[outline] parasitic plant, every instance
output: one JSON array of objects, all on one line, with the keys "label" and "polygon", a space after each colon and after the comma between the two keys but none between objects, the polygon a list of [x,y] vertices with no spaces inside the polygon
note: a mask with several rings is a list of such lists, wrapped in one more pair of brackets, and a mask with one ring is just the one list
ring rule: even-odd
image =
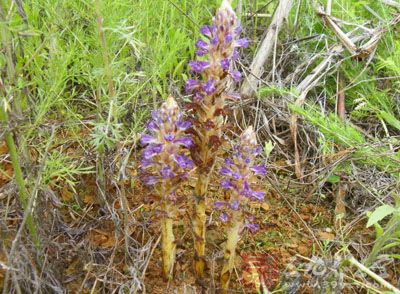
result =
[{"label": "parasitic plant", "polygon": [[173,231],[173,219],[176,212],[175,207],[176,196],[175,193],[179,183],[188,178],[188,173],[193,169],[194,165],[192,161],[187,157],[188,149],[193,145],[192,138],[184,133],[191,125],[189,121],[184,121],[178,105],[172,96],[165,101],[159,110],[152,112],[152,121],[148,123],[147,128],[151,135],[145,133],[141,137],[141,144],[146,146],[143,152],[141,163],[141,176],[144,184],[153,188],[160,202],[163,271],[165,278],[171,279],[175,260],[175,239]]},{"label": "parasitic plant", "polygon": [[195,259],[194,266],[197,277],[202,278],[204,274],[205,262],[205,239],[206,205],[205,201],[209,175],[221,143],[226,103],[226,99],[240,99],[239,94],[228,91],[232,84],[241,80],[241,74],[233,69],[234,61],[239,58],[238,49],[248,46],[248,40],[239,38],[242,29],[238,22],[237,18],[228,1],[224,0],[213,19],[212,25],[204,26],[199,30],[203,37],[196,42],[198,60],[189,62],[190,72],[196,77],[186,81],[186,92],[192,95],[192,100],[188,107],[191,112],[193,124],[189,131],[193,135],[194,145],[191,149],[192,158],[197,168],[198,179],[195,187],[194,200],[194,214],[192,220],[194,239]]},{"label": "parasitic plant", "polygon": [[256,135],[252,127],[248,127],[242,134],[239,139],[239,144],[233,148],[233,154],[232,158],[226,158],[224,166],[220,170],[220,175],[222,176],[221,187],[226,190],[230,197],[228,202],[215,202],[215,209],[220,211],[220,220],[228,224],[227,241],[224,250],[224,263],[220,278],[221,288],[226,292],[228,288],[231,274],[234,267],[235,253],[240,236],[240,232],[246,228],[251,232],[256,232],[258,229],[258,225],[253,223],[254,217],[249,211],[249,203],[255,201],[263,201],[265,194],[264,192],[254,190],[254,185],[257,181],[257,176],[264,176],[266,172],[265,166],[255,164],[256,157],[263,149],[257,145]]}]

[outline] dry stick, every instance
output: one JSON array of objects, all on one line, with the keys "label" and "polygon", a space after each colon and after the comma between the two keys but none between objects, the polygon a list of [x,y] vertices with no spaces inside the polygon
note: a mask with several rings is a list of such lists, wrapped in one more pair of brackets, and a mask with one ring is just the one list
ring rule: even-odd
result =
[{"label": "dry stick", "polygon": [[382,1],[382,3],[397,9],[398,10],[400,10],[400,3],[392,0],[380,0],[381,3]]},{"label": "dry stick", "polygon": [[290,11],[292,3],[292,0],[281,0],[275,13],[266,35],[257,52],[255,58],[254,58],[250,67],[250,75],[246,77],[241,88],[241,95],[246,98],[250,97],[255,91],[259,80],[264,71],[264,65],[270,56],[272,52],[274,45],[274,41],[282,26],[284,20],[288,15]]},{"label": "dry stick", "polygon": [[[341,221],[345,216],[346,212],[345,199],[347,191],[347,185],[341,181],[339,181],[336,186],[335,197],[335,221],[334,223],[337,230],[341,229]],[[337,86],[337,99],[336,112],[338,117],[341,121],[345,122],[345,98],[344,83],[343,81],[338,70],[338,80],[339,82]],[[338,152],[343,151],[339,146]]]},{"label": "dry stick", "polygon": [[[341,45],[334,45],[328,52],[328,56],[314,69],[312,73],[305,78],[297,87],[300,94],[295,103],[296,106],[302,106],[309,91],[319,83],[320,79],[329,71],[329,64],[333,62],[340,54],[344,52],[345,48],[351,50],[353,44],[366,38],[366,35],[361,35],[351,39],[346,36],[346,38],[338,38],[344,43]],[[297,141],[297,120],[298,116],[296,114],[292,114],[290,121],[290,128],[294,145],[295,167],[295,173],[297,178],[302,178],[302,173],[300,161],[300,156]],[[356,56],[363,57],[367,54],[368,55],[375,50],[378,42],[387,30],[382,28],[373,30],[371,39],[363,46],[355,49]],[[395,25],[400,21],[400,17],[398,14],[388,25]],[[319,12],[324,18],[332,19],[329,15]]]},{"label": "dry stick", "polygon": [[359,262],[353,257],[350,257],[347,261],[358,268],[358,269],[362,271],[368,275],[383,286],[391,291],[396,294],[400,294],[400,290],[391,284],[375,273]]},{"label": "dry stick", "polygon": [[323,19],[325,24],[329,27],[331,28],[335,35],[339,38],[341,42],[349,51],[352,55],[356,54],[357,47],[354,43],[348,36],[346,33],[344,33],[331,17],[330,15],[326,13],[320,8],[317,12]]}]

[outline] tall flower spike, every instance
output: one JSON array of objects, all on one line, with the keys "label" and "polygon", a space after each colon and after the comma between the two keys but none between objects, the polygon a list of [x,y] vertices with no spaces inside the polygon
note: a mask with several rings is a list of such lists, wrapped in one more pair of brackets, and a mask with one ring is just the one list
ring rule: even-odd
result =
[{"label": "tall flower spike", "polygon": [[242,134],[239,139],[239,144],[234,147],[233,157],[225,159],[225,164],[220,170],[220,174],[222,178],[221,185],[223,189],[227,190],[230,197],[229,201],[225,203],[218,202],[219,210],[221,213],[221,221],[228,223],[229,228],[227,234],[228,238],[224,252],[224,263],[221,275],[221,287],[226,292],[229,284],[230,278],[234,265],[236,247],[239,240],[241,230],[246,227],[251,232],[255,232],[259,226],[253,223],[254,218],[247,209],[249,202],[258,201],[263,201],[265,193],[260,191],[254,190],[253,187],[257,180],[258,175],[264,176],[266,172],[265,166],[255,164],[256,156],[262,151],[257,144],[256,135],[252,127],[248,127]]},{"label": "tall flower spike", "polygon": [[224,0],[213,19],[212,25],[205,25],[200,29],[201,37],[196,43],[196,53],[198,60],[189,62],[190,71],[195,77],[186,81],[186,92],[192,95],[192,102],[189,106],[194,124],[190,131],[193,135],[194,146],[191,150],[192,158],[198,169],[198,179],[195,189],[195,207],[192,221],[194,236],[195,258],[194,265],[197,278],[203,278],[205,263],[205,225],[206,221],[205,202],[205,196],[207,188],[207,179],[222,141],[223,116],[225,112],[225,104],[227,99],[237,100],[239,94],[228,92],[232,83],[240,81],[241,74],[234,69],[234,61],[238,59],[238,49],[248,45],[247,39],[240,39],[241,27],[235,14],[228,1]]},{"label": "tall flower spike", "polygon": [[161,213],[162,252],[164,278],[171,279],[175,257],[175,240],[173,232],[173,216],[175,213],[173,200],[174,198],[174,193],[180,182],[188,177],[188,173],[193,169],[194,165],[192,161],[188,158],[188,147],[191,147],[193,143],[192,138],[184,132],[191,126],[190,122],[183,120],[179,107],[173,97],[169,97],[162,105],[160,109],[152,113],[153,120],[147,125],[147,129],[152,135],[142,134],[141,139],[141,143],[146,146],[143,152],[141,164],[141,177],[144,184],[152,187],[161,200],[160,206]]}]

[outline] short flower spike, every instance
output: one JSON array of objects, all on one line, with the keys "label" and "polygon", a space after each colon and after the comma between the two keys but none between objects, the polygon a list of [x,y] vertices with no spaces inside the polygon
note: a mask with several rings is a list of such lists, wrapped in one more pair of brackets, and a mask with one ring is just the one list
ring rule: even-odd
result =
[{"label": "short flower spike", "polygon": [[229,228],[227,234],[228,238],[224,252],[224,266],[221,275],[221,287],[226,293],[234,265],[236,247],[239,240],[240,233],[245,227],[250,233],[255,233],[259,228],[258,224],[253,223],[254,218],[248,209],[250,202],[257,201],[259,202],[264,200],[265,193],[254,189],[253,187],[256,182],[258,176],[264,176],[266,172],[265,166],[256,164],[256,156],[262,151],[257,142],[256,135],[252,127],[248,127],[242,134],[239,139],[239,143],[233,148],[233,154],[232,158],[226,158],[224,166],[220,168],[220,174],[222,178],[220,185],[230,195],[230,199],[226,202],[217,201],[214,206],[220,213],[220,220],[228,224]]},{"label": "short flower spike", "polygon": [[188,148],[193,145],[193,139],[184,132],[191,126],[190,122],[184,120],[177,103],[173,97],[169,97],[161,106],[159,110],[153,112],[152,115],[153,120],[147,124],[147,131],[151,134],[142,134],[141,139],[141,144],[146,146],[142,154],[141,167],[141,177],[144,184],[154,189],[161,202],[160,207],[162,243],[163,272],[166,279],[171,279],[175,260],[175,238],[173,232],[173,217],[175,210],[174,199],[176,199],[175,194],[175,190],[179,187],[179,183],[188,177],[188,173],[193,169],[194,165],[192,161],[188,158]]}]

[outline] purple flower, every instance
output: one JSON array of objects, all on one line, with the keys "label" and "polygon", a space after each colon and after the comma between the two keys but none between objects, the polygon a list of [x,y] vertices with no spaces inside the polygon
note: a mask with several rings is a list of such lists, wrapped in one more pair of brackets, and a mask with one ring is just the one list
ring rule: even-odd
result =
[{"label": "purple flower", "polygon": [[183,154],[181,155],[175,155],[174,158],[175,161],[180,168],[185,169],[192,169],[193,167],[193,162],[184,155]]},{"label": "purple flower", "polygon": [[185,121],[179,120],[176,125],[177,125],[178,129],[181,131],[185,131],[189,128],[191,127],[191,122],[189,121]]},{"label": "purple flower", "polygon": [[235,42],[236,47],[245,48],[247,48],[249,45],[249,40],[247,38],[243,38],[238,40]]},{"label": "purple flower", "polygon": [[210,40],[211,45],[216,46],[218,45],[219,41],[218,37],[215,37]]},{"label": "purple flower", "polygon": [[260,228],[258,224],[247,223],[246,225],[245,223],[245,227],[249,229],[249,231],[253,234],[257,233],[257,232],[259,229]]},{"label": "purple flower", "polygon": [[219,218],[221,218],[219,219],[223,222],[227,222],[229,218],[227,214],[226,213],[222,213]]},{"label": "purple flower", "polygon": [[201,39],[200,39],[196,42],[195,46],[199,49],[203,50],[208,51],[208,45],[209,47],[208,43]]},{"label": "purple flower", "polygon": [[150,121],[147,125],[146,128],[151,131],[157,131],[159,128],[155,122],[154,121]]},{"label": "purple flower", "polygon": [[207,37],[211,38],[212,35],[215,30],[215,27],[211,26],[205,26],[207,25],[200,27],[200,33]]},{"label": "purple flower", "polygon": [[193,101],[197,103],[201,102],[204,98],[203,94],[199,92],[198,92],[196,93],[195,93],[193,97]]},{"label": "purple flower", "polygon": [[249,184],[246,180],[243,184],[243,188],[241,192],[240,191],[240,195],[245,197],[250,198],[252,195],[252,190],[251,192]]},{"label": "purple flower", "polygon": [[239,207],[240,202],[238,201],[240,200],[234,200],[233,202],[229,204],[229,208],[232,210],[237,211]]},{"label": "purple flower", "polygon": [[216,210],[219,210],[226,206],[226,203],[224,202],[218,201],[214,203],[214,206]]},{"label": "purple flower", "polygon": [[195,73],[202,73],[205,69],[209,67],[209,62],[207,61],[190,61],[189,64],[190,68],[191,66],[191,71]]},{"label": "purple flower", "polygon": [[162,124],[162,118],[161,120],[159,111],[153,111],[152,110],[151,115],[155,123],[160,124]]},{"label": "purple flower", "polygon": [[222,60],[221,61],[221,66],[224,71],[225,71],[229,70],[230,64],[230,63],[229,59],[224,59]]},{"label": "purple flower", "polygon": [[216,90],[216,88],[214,86],[215,81],[212,79],[210,79],[210,80],[203,84],[202,87],[201,87],[204,92],[208,95],[209,95],[213,94]]},{"label": "purple flower", "polygon": [[154,163],[150,160],[142,159],[141,162],[141,169],[146,169],[154,165]]},{"label": "purple flower", "polygon": [[221,187],[225,189],[229,189],[233,188],[233,187],[232,183],[228,180],[222,180],[221,183]]},{"label": "purple flower", "polygon": [[146,177],[145,177],[143,181],[144,181],[145,185],[150,186],[151,186],[157,183],[158,181],[157,177],[153,176],[148,176]]},{"label": "purple flower", "polygon": [[152,144],[147,146],[143,154],[143,156],[145,159],[149,159],[153,157],[161,152],[163,148],[163,145],[161,144]]},{"label": "purple flower", "polygon": [[232,175],[232,171],[228,168],[226,167],[222,167],[220,170],[220,175],[225,176],[230,176]]},{"label": "purple flower", "polygon": [[190,93],[199,86],[199,82],[198,80],[188,79],[185,84],[185,89],[187,93]]},{"label": "purple flower", "polygon": [[235,82],[239,82],[240,81],[242,76],[240,72],[238,71],[233,70],[229,72],[231,73],[230,74],[233,79]]},{"label": "purple flower", "polygon": [[234,61],[239,59],[240,58],[239,53],[235,48],[232,55],[232,60]]},{"label": "purple flower", "polygon": [[170,134],[166,134],[164,137],[164,138],[166,141],[171,142],[173,141],[175,136],[173,134],[169,133]]},{"label": "purple flower", "polygon": [[250,169],[257,175],[265,175],[266,173],[266,167],[262,165],[257,165],[255,166],[254,166]]},{"label": "purple flower", "polygon": [[160,174],[161,175],[163,179],[167,179],[171,178],[175,176],[175,174],[171,169],[170,167],[166,166],[161,169]]},{"label": "purple flower", "polygon": [[234,161],[230,158],[225,158],[224,163],[225,161],[225,164],[229,165],[233,165],[234,163]]},{"label": "purple flower", "polygon": [[243,30],[241,26],[240,25],[238,26],[234,29],[234,34],[237,36],[241,34]]},{"label": "purple flower", "polygon": [[209,49],[209,47],[208,43],[203,40],[199,39],[195,44],[198,49],[196,53],[197,56],[203,56],[207,54]]},{"label": "purple flower", "polygon": [[153,137],[149,135],[145,134],[144,133],[141,137],[140,141],[142,146],[147,145],[152,143],[156,143],[157,140]]},{"label": "purple flower", "polygon": [[181,145],[187,148],[189,148],[193,146],[193,141],[191,137],[184,137],[174,140],[174,143],[178,143],[176,144]]},{"label": "purple flower", "polygon": [[254,148],[251,153],[253,155],[257,155],[261,153],[263,149],[261,148],[263,147],[258,146]]},{"label": "purple flower", "polygon": [[208,52],[208,50],[200,49],[198,49],[195,54],[200,57],[205,56]]},{"label": "purple flower", "polygon": [[255,191],[251,191],[251,196],[252,200],[260,201],[264,200],[265,194],[265,192]]},{"label": "purple flower", "polygon": [[227,34],[225,37],[225,43],[231,43],[233,39],[232,35],[231,34]]}]

